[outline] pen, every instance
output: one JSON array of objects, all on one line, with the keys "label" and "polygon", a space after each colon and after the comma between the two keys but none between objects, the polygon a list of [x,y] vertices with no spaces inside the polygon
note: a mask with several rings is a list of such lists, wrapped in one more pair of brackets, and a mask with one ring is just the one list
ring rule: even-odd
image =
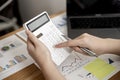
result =
[{"label": "pen", "polygon": [[[81,49],[81,50],[91,56],[93,56],[97,57],[96,53],[95,53],[89,49],[87,48],[77,46]],[[64,35],[62,35],[65,39],[70,40],[70,38]]]},{"label": "pen", "polygon": [[85,52],[91,56],[93,56],[97,57],[96,53],[95,53],[89,49],[88,48],[80,47],[81,50]]}]

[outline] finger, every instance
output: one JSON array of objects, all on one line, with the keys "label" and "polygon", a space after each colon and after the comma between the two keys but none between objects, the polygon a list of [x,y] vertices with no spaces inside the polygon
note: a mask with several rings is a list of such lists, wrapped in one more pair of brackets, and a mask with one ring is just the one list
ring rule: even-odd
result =
[{"label": "finger", "polygon": [[80,46],[80,44],[83,45],[78,41],[80,40],[75,40],[77,39],[73,40],[69,40],[65,42],[55,45],[56,48],[67,47],[71,47]]},{"label": "finger", "polygon": [[82,52],[80,48],[78,47],[72,47],[74,50],[80,53]]},{"label": "finger", "polygon": [[82,51],[79,47],[73,47],[73,49],[77,52],[81,53],[81,54],[89,56],[86,52]]},{"label": "finger", "polygon": [[34,43],[33,45],[29,38],[28,37],[27,42],[27,47],[28,51],[33,52],[34,48]]},{"label": "finger", "polygon": [[32,44],[33,42],[34,46],[37,46],[38,44],[38,39],[28,30],[26,30],[26,35],[27,33],[28,38],[31,42]]}]

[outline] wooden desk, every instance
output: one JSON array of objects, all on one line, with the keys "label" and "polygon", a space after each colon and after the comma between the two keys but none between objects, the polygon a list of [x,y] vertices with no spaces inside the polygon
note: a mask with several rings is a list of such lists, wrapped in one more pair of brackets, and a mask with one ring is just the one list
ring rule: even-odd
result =
[{"label": "wooden desk", "polygon": [[[4,79],[5,80],[45,80],[43,75],[41,71],[33,64],[25,68],[20,71],[19,71],[16,73]],[[7,37],[20,31],[24,29],[22,28],[21,28],[17,30],[12,32],[0,37],[0,40]],[[108,80],[120,80],[120,72],[119,72],[111,78]],[[61,13],[53,15],[51,16],[53,17],[62,13],[64,12],[61,12]]]}]

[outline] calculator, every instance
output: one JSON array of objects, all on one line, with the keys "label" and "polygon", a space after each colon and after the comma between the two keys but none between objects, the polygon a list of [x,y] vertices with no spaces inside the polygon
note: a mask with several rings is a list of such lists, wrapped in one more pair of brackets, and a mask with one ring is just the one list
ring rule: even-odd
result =
[{"label": "calculator", "polygon": [[39,38],[41,34],[39,34],[39,28],[43,27],[41,26],[53,25],[53,24],[50,19],[50,17],[49,17],[47,12],[45,11],[43,12],[30,20],[23,24],[24,27],[29,30],[38,38]]},{"label": "calculator", "polygon": [[56,48],[54,47],[55,45],[64,41],[66,41],[66,39],[61,35],[64,35],[53,23],[50,18],[47,12],[45,11],[43,12],[30,20],[23,24],[24,27],[32,32],[40,41],[44,43],[44,44],[50,51],[51,56],[53,61],[58,65],[60,65],[70,54],[68,50],[68,48]]}]

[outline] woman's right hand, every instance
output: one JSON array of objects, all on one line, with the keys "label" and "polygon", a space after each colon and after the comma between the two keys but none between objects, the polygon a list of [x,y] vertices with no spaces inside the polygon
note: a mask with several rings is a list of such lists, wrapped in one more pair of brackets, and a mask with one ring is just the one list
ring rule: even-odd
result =
[{"label": "woman's right hand", "polygon": [[[116,49],[119,49],[120,45],[119,47],[120,43],[120,40],[107,38],[102,38],[91,35],[87,33],[85,33],[76,38],[75,39],[66,41],[67,42],[60,43],[55,46],[56,48],[69,47],[73,48],[75,51],[79,52],[84,54],[84,53],[80,48],[80,47],[84,47],[89,49],[94,52],[98,54],[97,55],[103,54],[106,53],[115,53],[116,52]],[[120,50],[117,50],[118,51],[120,51]]]}]

